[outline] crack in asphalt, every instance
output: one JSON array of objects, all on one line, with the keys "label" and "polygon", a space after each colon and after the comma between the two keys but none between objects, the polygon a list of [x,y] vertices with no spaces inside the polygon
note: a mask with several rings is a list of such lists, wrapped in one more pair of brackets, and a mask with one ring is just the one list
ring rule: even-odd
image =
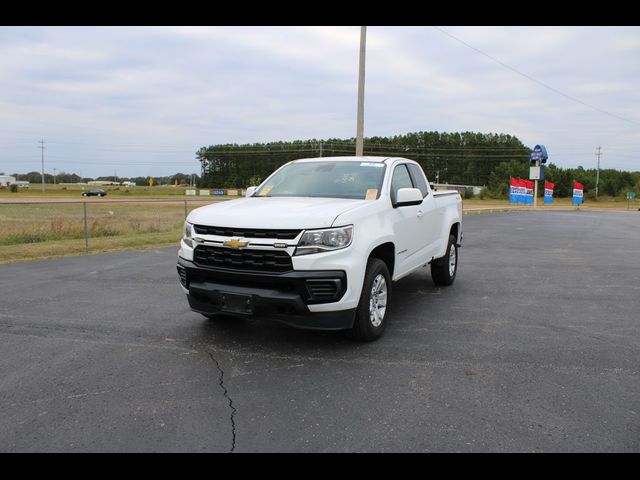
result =
[{"label": "crack in asphalt", "polygon": [[234,418],[237,411],[233,404],[233,401],[229,395],[226,387],[224,384],[224,372],[219,363],[213,355],[213,354],[209,352],[209,356],[215,364],[220,374],[219,379],[219,386],[222,388],[224,397],[227,399],[231,412],[230,415],[230,420],[232,432],[232,443],[230,453],[234,452],[236,444],[236,429],[235,422]]}]

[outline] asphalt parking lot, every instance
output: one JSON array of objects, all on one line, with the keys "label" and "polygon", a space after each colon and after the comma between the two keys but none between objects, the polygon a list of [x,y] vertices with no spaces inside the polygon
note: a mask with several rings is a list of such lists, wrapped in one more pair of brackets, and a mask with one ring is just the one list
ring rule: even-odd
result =
[{"label": "asphalt parking lot", "polygon": [[394,284],[389,328],[382,340],[369,344],[354,343],[339,334],[301,331],[277,323],[229,319],[212,322],[190,311],[177,283],[176,248],[68,258],[0,266],[0,452],[51,451],[380,452],[481,451],[640,451],[640,212],[586,212],[566,211],[489,214],[466,216],[458,277],[452,288],[434,287],[427,268]]}]

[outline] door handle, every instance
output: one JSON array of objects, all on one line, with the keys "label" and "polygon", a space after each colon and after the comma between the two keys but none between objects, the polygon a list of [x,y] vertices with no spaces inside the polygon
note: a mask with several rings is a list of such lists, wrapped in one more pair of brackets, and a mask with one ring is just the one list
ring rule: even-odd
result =
[{"label": "door handle", "polygon": [[421,210],[419,210],[417,214],[417,217],[420,218],[424,215],[423,211]]}]

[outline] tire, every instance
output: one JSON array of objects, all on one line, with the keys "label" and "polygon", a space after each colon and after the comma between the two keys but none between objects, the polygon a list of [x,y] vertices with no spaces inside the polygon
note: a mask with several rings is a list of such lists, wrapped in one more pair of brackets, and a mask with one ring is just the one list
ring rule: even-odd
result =
[{"label": "tire", "polygon": [[459,262],[458,247],[456,244],[456,238],[452,235],[450,235],[446,252],[444,256],[431,262],[431,274],[434,284],[440,286],[446,286],[450,285],[454,282],[457,272]]},{"label": "tire", "polygon": [[[363,287],[359,303],[356,309],[356,313],[353,327],[346,331],[347,336],[355,340],[371,342],[381,337],[384,332],[386,327],[388,314],[387,309],[391,292],[391,278],[387,266],[382,260],[375,258],[370,258],[367,263]],[[374,289],[377,289],[377,296],[374,297]],[[378,301],[378,306],[373,303]]]}]

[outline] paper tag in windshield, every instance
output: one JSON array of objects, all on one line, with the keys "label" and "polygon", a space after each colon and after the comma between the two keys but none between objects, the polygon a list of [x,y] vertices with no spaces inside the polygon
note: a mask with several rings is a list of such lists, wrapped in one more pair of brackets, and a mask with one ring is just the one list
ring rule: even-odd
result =
[{"label": "paper tag in windshield", "polygon": [[361,161],[360,166],[376,167],[381,168],[379,167],[384,167],[384,165],[383,163],[367,162],[362,162]]},{"label": "paper tag in windshield", "polygon": [[272,186],[268,185],[264,187],[260,193],[260,196],[267,196],[272,189]]},{"label": "paper tag in windshield", "polygon": [[366,195],[365,200],[376,200],[378,192],[378,189],[369,189],[366,191]]}]

